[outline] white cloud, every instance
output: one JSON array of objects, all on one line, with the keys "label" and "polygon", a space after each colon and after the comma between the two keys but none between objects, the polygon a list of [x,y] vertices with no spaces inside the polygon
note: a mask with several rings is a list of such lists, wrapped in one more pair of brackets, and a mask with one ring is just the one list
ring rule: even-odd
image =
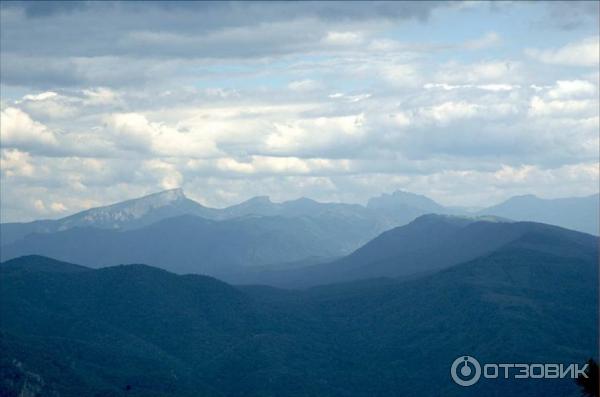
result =
[{"label": "white cloud", "polygon": [[536,95],[532,96],[530,102],[529,115],[539,117],[557,118],[558,117],[577,117],[581,120],[587,117],[598,116],[598,89],[596,85],[584,80],[559,80],[555,84],[544,87],[534,88]]},{"label": "white cloud", "polygon": [[413,87],[421,85],[422,78],[416,66],[411,64],[403,64],[395,63],[397,64],[385,65],[381,65],[377,68],[385,82],[389,83],[396,87]]},{"label": "white cloud", "polygon": [[494,32],[489,32],[480,38],[468,41],[463,44],[464,48],[471,50],[475,50],[484,49],[495,46],[501,42],[501,39],[498,33]]},{"label": "white cloud", "polygon": [[288,154],[290,155],[329,149],[343,146],[345,144],[357,142],[358,139],[362,137],[366,130],[362,128],[366,117],[362,114],[338,117],[320,117],[312,119],[302,119],[284,123],[280,122],[273,123],[273,128],[266,138],[264,143],[266,152],[274,154]]},{"label": "white cloud", "polygon": [[530,110],[529,114],[533,116],[543,116],[558,117],[566,115],[571,115],[575,116],[582,115],[588,115],[596,113],[598,102],[591,100],[546,100],[538,96],[534,96],[531,100],[530,105]]},{"label": "white cloud", "polygon": [[172,189],[182,186],[183,176],[178,170],[176,165],[168,162],[156,159],[144,161],[143,168],[144,172],[147,172],[151,173],[153,178],[158,178],[160,182],[160,187],[163,189]]},{"label": "white cloud", "polygon": [[38,94],[25,95],[22,99],[15,102],[19,107],[35,118],[40,120],[63,119],[75,117],[79,110],[78,108],[80,104],[78,98],[61,95],[55,92],[45,92]]},{"label": "white cloud", "polygon": [[582,80],[559,80],[548,92],[548,96],[553,99],[566,98],[591,97],[597,95],[597,86],[588,81]]},{"label": "white cloud", "polygon": [[323,39],[323,43],[328,45],[339,46],[355,46],[363,43],[364,39],[362,34],[355,32],[345,32],[329,31]]},{"label": "white cloud", "polygon": [[44,125],[31,119],[29,115],[18,108],[12,107],[8,107],[0,112],[0,131],[2,147],[34,150],[45,147],[56,147],[58,142],[53,132]]},{"label": "white cloud", "polygon": [[83,104],[89,106],[113,105],[118,103],[119,97],[117,93],[111,89],[102,87],[100,87],[93,89],[87,89],[83,90],[84,97]]},{"label": "white cloud", "polygon": [[174,157],[210,157],[218,153],[214,142],[206,137],[201,131],[190,130],[186,131],[178,129],[177,126],[170,126],[162,123],[149,121],[145,115],[137,113],[114,113],[105,118],[110,133],[113,134],[114,144],[124,149],[152,155]]},{"label": "white cloud", "polygon": [[528,49],[525,51],[527,55],[541,62],[552,64],[575,66],[590,66],[588,67],[598,66],[600,57],[600,41],[598,35],[593,37],[589,37],[579,42],[570,43],[560,48],[543,50],[537,49]]},{"label": "white cloud", "polygon": [[33,176],[35,172],[35,168],[31,160],[31,156],[29,153],[20,151],[16,149],[2,149],[1,154],[1,162],[2,166],[0,170],[3,176],[10,178],[17,177],[22,177],[27,178]]},{"label": "white cloud", "polygon": [[479,106],[473,103],[469,103],[464,101],[459,102],[447,102],[427,108],[421,110],[421,113],[426,117],[442,123],[447,123],[456,119],[461,119],[474,117],[478,113]]},{"label": "white cloud", "polygon": [[478,118],[489,120],[497,120],[504,117],[514,115],[519,112],[518,108],[514,104],[501,102],[487,103],[479,103],[460,100],[455,101],[448,101],[430,106],[420,107],[413,112],[420,122],[426,124],[432,121],[443,125],[461,120],[463,121],[471,119]]},{"label": "white cloud", "polygon": [[[375,20],[361,16],[380,7],[343,6],[334,13],[324,2],[325,19],[300,2],[292,6],[306,12],[283,20],[272,12],[263,13],[264,5],[243,4],[241,13],[225,24],[208,14],[207,24],[199,24],[197,18],[179,11],[176,18],[165,18],[166,10],[148,15],[146,10],[133,22],[114,27],[109,17],[124,18],[107,8],[100,23],[117,29],[97,29],[97,14],[78,19],[81,28],[95,30],[78,41],[47,41],[60,30],[55,19],[15,20],[2,24],[3,33],[12,26],[22,26],[13,33],[21,40],[3,40],[2,45],[2,207],[13,220],[60,214],[182,185],[191,196],[211,205],[231,204],[257,194],[268,194],[282,200],[304,195],[323,200],[363,201],[383,190],[408,189],[456,204],[479,204],[521,193],[551,194],[555,188],[564,196],[597,191],[597,150],[599,142],[597,30],[579,26],[567,36],[585,38],[560,48],[538,48],[526,53],[543,62],[532,62],[523,49],[544,41],[547,30],[531,30],[530,20],[519,19],[508,25],[493,19],[492,31],[459,43],[439,32],[445,23],[474,23],[490,8],[473,3],[454,5],[459,8],[478,7],[477,14],[465,9],[448,20],[445,12],[433,14],[433,29],[419,23],[401,25],[387,14],[403,8],[388,2]],[[504,7],[545,8],[541,3],[521,5],[507,3]],[[563,65],[593,66],[582,70]],[[256,22],[244,12],[260,17]]]},{"label": "white cloud", "polygon": [[288,84],[288,88],[293,91],[298,92],[308,92],[316,90],[316,89],[321,88],[320,87],[319,83],[314,80],[308,79],[303,79],[305,80],[300,80],[292,81],[292,82]]},{"label": "white cloud", "polygon": [[428,83],[423,86],[423,88],[428,89],[442,89],[447,91],[461,89],[477,89],[491,91],[509,91],[520,88],[520,85],[502,84],[480,84],[482,85],[467,84],[451,85],[453,84],[439,83]]},{"label": "white cloud", "polygon": [[502,61],[483,61],[470,64],[464,64],[453,61],[443,64],[435,76],[437,81],[449,84],[507,84],[521,79],[520,72],[523,66],[518,62],[506,60]]},{"label": "white cloud", "polygon": [[47,91],[49,92],[45,92],[37,94],[33,94],[25,95],[22,100],[37,101],[42,101],[47,100],[47,99],[56,97],[58,94],[55,92]]}]

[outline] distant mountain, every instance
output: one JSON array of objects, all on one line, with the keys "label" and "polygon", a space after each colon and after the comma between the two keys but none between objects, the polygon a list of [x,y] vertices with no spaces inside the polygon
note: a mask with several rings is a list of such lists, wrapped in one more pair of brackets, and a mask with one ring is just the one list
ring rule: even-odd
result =
[{"label": "distant mountain", "polygon": [[443,208],[425,197],[403,192],[399,192],[372,199],[367,207],[356,204],[334,203],[322,203],[306,198],[277,203],[272,202],[267,196],[255,197],[239,204],[220,209],[206,207],[186,197],[182,189],[173,189],[110,205],[87,210],[56,220],[43,220],[25,223],[0,223],[0,245],[10,244],[32,233],[52,233],[78,227],[90,227],[103,229],[130,230],[146,226],[164,219],[184,215],[193,215],[213,220],[225,220],[248,216],[271,216],[294,217],[309,216],[314,217],[321,216],[352,219],[369,224],[368,228],[360,231],[363,235],[363,243],[392,227],[404,224],[425,213],[442,213],[446,212]]},{"label": "distant mountain", "polygon": [[424,195],[420,195],[404,191],[396,191],[390,194],[383,194],[377,197],[371,198],[368,202],[367,207],[377,209],[395,209],[399,207],[410,207],[420,209],[425,212],[436,213],[443,212],[446,208],[437,203]]},{"label": "distant mountain", "polygon": [[195,215],[207,218],[213,218],[216,210],[204,207],[196,202],[187,198],[181,188],[165,191],[111,205],[105,207],[93,208],[59,220],[61,224],[59,230],[65,230],[76,227],[92,227],[108,229],[131,229],[145,226],[160,220],[182,215]]},{"label": "distant mountain", "polygon": [[[186,197],[181,189],[173,189],[143,197],[85,211],[57,220],[45,220],[26,223],[8,223],[0,225],[0,257],[6,259],[29,254],[47,255],[95,266],[125,263],[139,261],[166,268],[173,271],[205,272],[235,281],[251,280],[257,277],[258,268],[288,268],[346,255],[359,248],[385,231],[408,223],[425,214],[460,214],[461,209],[445,207],[424,196],[400,191],[371,199],[367,206],[339,203],[322,203],[306,198],[274,204],[268,197],[258,197],[224,209],[208,208]],[[480,212],[505,218],[545,222],[579,230],[598,233],[598,195],[578,199],[544,200],[529,196],[518,198]],[[384,263],[377,263],[364,276],[398,275],[390,270],[383,270]],[[195,221],[196,227],[203,229],[186,233],[190,227],[183,225],[182,216],[201,218],[209,222]],[[353,266],[342,279],[364,278]],[[228,245],[229,241],[240,245],[238,253]],[[158,248],[147,249],[149,242],[162,249],[154,255]],[[459,255],[448,263],[469,258]],[[250,273],[241,278],[240,268],[244,273],[251,268]],[[427,266],[415,263],[404,268]],[[323,275],[315,279],[330,280],[329,276]],[[221,241],[208,236],[221,236]],[[405,262],[412,261],[407,256]]]},{"label": "distant mountain", "polygon": [[7,274],[14,272],[20,273],[33,272],[58,273],[74,273],[91,270],[89,268],[74,264],[60,261],[47,257],[36,255],[27,255],[0,263],[0,271],[4,272]]},{"label": "distant mountain", "polygon": [[233,219],[246,216],[279,216],[288,218],[305,217],[320,217],[341,220],[345,220],[349,222],[359,222],[369,226],[363,232],[370,237],[363,242],[365,242],[376,236],[376,235],[394,225],[388,218],[377,212],[370,210],[358,204],[334,203],[322,203],[306,198],[301,198],[294,200],[277,203],[272,202],[267,196],[259,196],[236,205],[219,210],[217,217],[220,219]]},{"label": "distant mountain", "polygon": [[479,214],[494,215],[509,218],[515,220],[525,220],[552,224],[571,229],[576,230],[595,235],[599,235],[599,218],[600,196],[597,194],[591,196],[556,199],[544,199],[531,195],[518,196],[511,198],[500,204],[481,210]]},{"label": "distant mountain", "polygon": [[36,233],[3,247],[0,253],[3,260],[31,254],[48,256],[66,261],[80,263],[95,267],[131,263],[143,263],[167,269],[179,273],[196,273],[218,275],[237,272],[246,267],[271,265],[304,260],[313,257],[331,258],[347,253],[364,242],[364,231],[373,227],[369,220],[323,215],[316,217],[249,216],[220,221],[210,220],[190,215],[168,218],[144,227],[131,230],[115,230],[92,228],[75,228],[53,233]]},{"label": "distant mountain", "polygon": [[[172,271],[205,272],[216,274],[236,272],[239,267],[315,262],[316,257],[324,259],[346,255],[386,230],[397,225],[397,221],[384,213],[355,204],[321,203],[305,198],[275,204],[267,197],[256,197],[240,204],[222,209],[207,208],[186,197],[181,189],[174,189],[103,207],[94,208],[57,220],[48,220],[25,223],[9,223],[0,225],[1,258],[6,259],[29,254],[49,255],[61,259],[97,266],[136,262],[142,262],[166,268]],[[196,216],[204,220],[182,220],[182,216]],[[239,244],[237,252],[232,244]],[[190,222],[196,226],[190,229]]]},{"label": "distant mountain", "polygon": [[107,206],[89,209],[58,220],[45,220],[26,223],[5,223],[0,225],[1,239],[2,245],[9,244],[18,240],[32,233],[51,233],[66,230],[77,227],[91,227],[105,229],[132,229],[148,225],[155,222],[172,217],[188,214],[211,218],[216,216],[214,209],[206,208],[185,196],[182,189],[173,189]]},{"label": "distant mountain", "polygon": [[272,202],[268,196],[257,196],[238,204],[225,208],[221,211],[223,218],[232,218],[249,215],[257,215],[270,216],[277,215],[281,212],[276,204]]},{"label": "distant mountain", "polygon": [[304,197],[294,200],[287,201],[279,203],[272,202],[268,196],[259,196],[250,199],[239,204],[224,208],[220,212],[219,217],[223,219],[229,219],[237,217],[250,215],[273,216],[277,215],[290,217],[306,215],[317,215],[323,213],[354,213],[361,214],[365,216],[373,216],[372,212],[357,204],[335,203],[323,203]]},{"label": "distant mountain", "polygon": [[484,363],[583,363],[598,352],[598,265],[595,256],[573,254],[583,247],[597,253],[597,246],[587,246],[586,237],[544,231],[529,233],[491,253],[432,274],[406,281],[379,279],[293,291],[257,286],[236,288],[206,276],[179,276],[143,265],[120,266],[95,270],[72,271],[72,265],[38,257],[24,257],[0,265],[0,387],[17,395],[29,384],[44,390],[44,395],[77,396],[197,396],[304,396],[389,397],[413,395],[429,396],[510,396],[517,397],[576,396],[580,393],[572,379],[525,380],[483,379],[469,389],[455,385],[450,378],[450,365],[455,358],[468,353]]},{"label": "distant mountain", "polygon": [[413,220],[417,217],[421,215],[432,213],[442,214],[455,213],[455,210],[447,208],[439,204],[425,196],[403,191],[397,191],[391,194],[384,194],[378,197],[371,198],[368,202],[367,207],[369,209],[385,215],[397,225],[403,225]]},{"label": "distant mountain", "polygon": [[[35,234],[49,234],[66,231],[76,228],[89,228],[120,231],[129,231],[145,227],[164,220],[185,215],[194,215],[208,220],[225,221],[238,218],[262,216],[292,218],[297,219],[296,223],[306,223],[306,218],[311,218],[314,225],[305,230],[307,236],[297,236],[298,240],[320,237],[323,244],[331,243],[331,247],[317,247],[308,257],[320,256],[324,252],[329,256],[339,256],[352,251],[395,224],[384,216],[359,205],[331,203],[320,203],[306,198],[280,203],[273,203],[266,197],[256,197],[240,204],[222,209],[205,207],[186,197],[181,189],[174,189],[103,207],[94,208],[57,220],[44,220],[25,223],[8,223],[0,224],[0,245],[6,247],[14,243],[23,247],[27,244],[25,237]],[[297,258],[293,254],[288,258],[283,258],[283,262],[293,262],[303,258]],[[301,233],[302,226],[290,226],[289,232],[296,231]],[[26,249],[19,254],[34,253],[38,251]],[[289,220],[285,222],[290,225],[294,223]],[[39,236],[32,239],[45,239]],[[62,250],[58,245],[55,250]],[[103,233],[89,231],[88,233]]]},{"label": "distant mountain", "polygon": [[[509,244],[528,243],[530,248],[569,257],[590,256],[598,243],[598,239],[593,236],[549,225],[529,222],[510,222],[489,217],[475,218],[438,215],[423,215],[407,225],[385,232],[351,254],[334,262],[319,264],[303,268],[284,271],[271,271],[242,274],[239,279],[227,278],[229,282],[248,283],[259,283],[289,287],[299,287],[382,277],[406,277],[429,273],[491,253]],[[548,245],[548,241],[569,241],[568,245],[564,247],[558,243]]]}]

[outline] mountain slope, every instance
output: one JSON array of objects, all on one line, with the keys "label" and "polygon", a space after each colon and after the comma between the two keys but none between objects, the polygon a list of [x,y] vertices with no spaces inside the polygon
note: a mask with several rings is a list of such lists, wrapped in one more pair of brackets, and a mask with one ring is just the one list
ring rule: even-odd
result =
[{"label": "mountain slope", "polygon": [[522,221],[532,221],[557,225],[566,228],[596,235],[600,234],[599,231],[599,213],[600,199],[598,194],[585,197],[579,197],[556,199],[542,199],[532,195],[519,196],[511,198],[500,204],[482,210],[478,213],[484,215],[494,215]]},{"label": "mountain slope", "polygon": [[58,220],[47,220],[24,223],[5,223],[0,225],[0,237],[2,245],[10,244],[32,233],[49,233],[71,229],[77,227],[91,227],[105,229],[132,229],[144,226],[168,218],[188,214],[211,218],[215,217],[215,210],[204,207],[194,201],[187,198],[181,189],[173,189],[103,207],[92,208]]},{"label": "mountain slope", "polygon": [[184,215],[194,215],[213,220],[226,220],[249,216],[315,217],[346,218],[348,222],[354,221],[355,233],[362,233],[361,244],[387,229],[407,222],[422,214],[432,212],[447,212],[444,208],[426,197],[400,192],[372,199],[367,207],[356,204],[334,203],[322,203],[306,198],[277,203],[272,202],[267,196],[256,197],[236,205],[220,209],[205,207],[186,197],[182,189],[172,189],[106,206],[93,208],[56,220],[43,220],[25,223],[0,223],[0,245],[7,245],[19,240],[32,233],[51,233],[79,227],[90,227],[103,229],[130,230],[146,226],[164,219]]},{"label": "mountain slope", "polygon": [[439,204],[425,196],[403,191],[397,191],[390,194],[382,194],[381,196],[372,198],[367,202],[367,208],[385,216],[398,226],[403,225],[422,215],[431,213],[442,214],[447,214],[457,212]]},{"label": "mountain slope", "polygon": [[76,273],[90,270],[89,268],[74,264],[60,261],[43,256],[33,255],[27,255],[0,263],[0,271],[1,271],[7,274],[13,273],[34,272],[59,273]]},{"label": "mountain slope", "polygon": [[362,231],[370,225],[361,225],[358,221],[322,216],[318,218],[308,217],[287,218],[278,216],[270,217],[245,217],[222,221],[213,221],[194,216],[186,215],[166,219],[138,229],[122,231],[92,228],[76,228],[54,233],[31,234],[20,240],[3,248],[1,254],[3,260],[33,254],[49,256],[61,260],[80,263],[96,267],[126,263],[144,263],[181,273],[201,273],[217,275],[236,271],[240,268],[298,261],[311,257],[336,257],[348,252],[363,242]]},{"label": "mountain slope", "polygon": [[[546,383],[482,380],[477,385],[467,389],[455,386],[449,379],[449,365],[458,355],[469,354],[484,362],[583,362],[586,355],[597,355],[598,331],[598,266],[595,258],[568,258],[525,248],[512,243],[493,253],[422,278],[379,287],[369,286],[364,293],[354,284],[346,290],[330,292],[335,286],[317,288],[317,305],[324,318],[333,319],[329,326],[335,329],[344,329],[353,337],[340,343],[364,348],[352,361],[388,363],[362,374],[360,379],[372,377],[381,381],[369,391],[374,395],[385,395],[385,389],[402,391],[398,395],[431,395],[458,396],[579,395],[570,379]],[[351,317],[340,315],[349,311],[355,314]],[[358,379],[351,386],[360,388]]]},{"label": "mountain slope", "polygon": [[[265,287],[234,288],[213,279],[199,276],[178,276],[142,265],[124,266],[79,272],[7,272],[0,265],[0,344],[5,358],[21,363],[64,396],[94,395],[221,396],[323,396],[372,397],[417,395],[422,396],[575,396],[579,393],[572,379],[539,381],[531,380],[483,380],[467,389],[451,382],[448,369],[455,358],[468,353],[483,362],[519,362],[582,363],[597,350],[598,340],[598,266],[595,258],[565,256],[533,249],[532,241],[519,239],[488,255],[411,281],[375,280],[289,292]],[[564,251],[574,252],[580,248],[578,240],[558,237]],[[19,258],[11,266],[27,266],[31,258]],[[556,241],[545,240],[543,233],[537,246],[553,246]]]},{"label": "mountain slope", "polygon": [[[33,241],[52,240],[57,244],[53,249],[54,253],[72,248],[60,246],[60,238],[48,236],[33,236],[37,234],[50,234],[57,233],[63,237],[78,233],[102,235],[113,235],[100,230],[128,231],[143,228],[161,221],[185,215],[192,215],[215,221],[232,221],[238,218],[275,217],[288,218],[281,222],[289,225],[289,229],[282,232],[287,235],[299,233],[297,237],[292,235],[292,243],[318,237],[322,242],[304,257],[297,257],[293,253],[288,257],[274,257],[272,261],[283,262],[291,262],[317,256],[341,256],[357,248],[393,225],[385,218],[359,205],[328,203],[320,203],[306,199],[302,199],[281,203],[273,203],[266,197],[252,199],[241,204],[223,209],[207,208],[186,197],[181,189],[174,189],[104,207],[94,208],[57,220],[36,221],[28,223],[6,223],[0,225],[0,244],[4,250],[15,251],[10,245],[22,247],[15,255],[34,253],[51,253],[39,251],[34,247],[25,247]],[[265,261],[250,261],[250,264],[270,264],[270,260]],[[115,251],[118,246],[117,242],[106,249]],[[169,257],[170,262],[176,261],[178,257]],[[85,261],[86,257],[76,257],[80,261]],[[2,255],[5,259],[13,256]],[[61,254],[60,258],[69,259]],[[120,262],[126,262],[125,256]],[[194,239],[189,244],[197,243]],[[82,236],[85,241],[90,239]],[[117,257],[117,251],[112,254]]]},{"label": "mountain slope", "polygon": [[[336,261],[288,271],[270,271],[246,275],[238,280],[232,279],[227,280],[244,283],[260,283],[288,287],[301,287],[381,277],[407,277],[431,272],[479,257],[493,252],[509,243],[517,241],[528,242],[535,249],[560,255],[577,257],[582,256],[588,258],[599,241],[593,236],[539,223],[494,221],[488,219],[433,215],[424,215],[409,224],[387,231],[349,255]],[[560,241],[568,241],[567,247],[562,247]]]},{"label": "mountain slope", "polygon": [[[256,321],[252,309],[242,294],[230,286],[210,278],[199,276],[179,277],[165,271],[141,265],[122,266],[78,273],[48,272],[6,272],[4,264],[0,269],[3,284],[0,311],[2,315],[2,351],[15,356],[49,381],[60,384],[57,388],[61,395],[95,395],[100,391],[116,393],[132,384],[137,395],[168,395],[177,390],[189,390],[184,395],[192,395],[194,390],[209,395],[218,395],[197,376],[195,364],[218,354],[232,345],[239,343],[241,336],[253,332]],[[27,266],[30,258],[20,258],[12,263],[20,262]],[[62,361],[61,357],[68,357],[67,361]]]}]

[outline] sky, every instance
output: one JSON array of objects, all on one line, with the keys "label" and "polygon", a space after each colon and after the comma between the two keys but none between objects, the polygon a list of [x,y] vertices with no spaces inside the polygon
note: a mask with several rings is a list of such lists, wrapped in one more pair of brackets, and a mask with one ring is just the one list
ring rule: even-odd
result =
[{"label": "sky", "polygon": [[222,207],[265,194],[275,202],[306,196],[320,201],[364,203],[371,197],[399,190],[423,194],[443,204],[479,207],[495,204],[514,195],[533,194],[547,198],[588,195],[599,191],[599,2],[290,2],[215,3],[161,2],[20,3],[2,1],[0,8],[0,217],[3,222],[61,217],[94,206],[104,205],[180,186],[187,196],[209,206]]}]

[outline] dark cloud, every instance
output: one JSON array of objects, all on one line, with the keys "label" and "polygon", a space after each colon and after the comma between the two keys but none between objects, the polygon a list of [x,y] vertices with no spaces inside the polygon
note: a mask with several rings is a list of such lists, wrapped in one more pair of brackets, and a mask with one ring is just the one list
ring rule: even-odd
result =
[{"label": "dark cloud", "polygon": [[[153,70],[164,72],[165,63],[172,63],[177,59],[256,59],[314,52],[324,48],[323,39],[330,30],[350,31],[375,29],[385,21],[412,19],[426,20],[433,9],[449,4],[436,2],[230,2],[141,2],[3,2],[0,23],[1,68],[3,84],[45,88],[82,85],[93,83],[104,85],[129,85],[153,80]],[[168,72],[160,75],[160,80],[172,74]],[[138,69],[132,71],[132,63]]]},{"label": "dark cloud", "polygon": [[241,23],[255,23],[300,17],[312,17],[333,20],[362,20],[374,18],[402,19],[407,18],[415,18],[423,20],[428,17],[432,9],[442,6],[448,2],[430,1],[407,1],[403,2],[375,1],[340,2],[297,2],[263,1],[248,2],[208,1],[191,2],[187,1],[145,1],[107,2],[85,1],[80,2],[66,1],[8,1],[2,3],[2,8],[22,9],[28,18],[39,18],[72,13],[76,11],[80,12],[104,10],[108,9],[141,10],[155,9],[171,11],[179,11],[183,10],[211,15],[218,13],[225,17],[218,20],[219,24],[235,21],[236,27]]},{"label": "dark cloud", "polygon": [[600,2],[596,1],[556,1],[547,3],[548,10],[544,23],[560,29],[569,30],[573,30],[583,28],[590,23],[595,25],[597,31],[599,29],[598,24],[600,16]]},{"label": "dark cloud", "polygon": [[27,1],[25,2],[9,1],[1,3],[3,8],[19,8],[23,9],[27,17],[34,18],[46,17],[61,13],[69,13],[75,10],[83,10],[86,6],[85,2],[67,1]]},{"label": "dark cloud", "polygon": [[[285,51],[283,40],[293,45],[301,41],[305,43],[314,42],[315,34],[333,24],[360,23],[376,20],[426,19],[433,8],[447,5],[437,2],[351,2],[347,3],[335,2],[245,2],[241,3],[203,2],[135,2],[113,3],[96,2],[86,3],[24,2],[3,4],[2,33],[3,52],[10,52],[73,56],[101,56],[134,53],[139,56],[184,56],[251,56],[262,55],[269,52],[265,47],[276,53]],[[283,31],[274,31],[265,26],[286,23],[310,18],[311,23],[290,30],[282,37]],[[319,21],[329,24],[313,32]],[[140,43],[140,32],[146,32],[145,41]],[[231,54],[233,44],[237,44],[235,54]],[[174,47],[170,52],[167,43],[172,43]],[[251,30],[258,28],[257,37]],[[228,29],[234,29],[230,34],[224,33]],[[182,43],[186,44],[185,48],[179,49]]]},{"label": "dark cloud", "polygon": [[[162,81],[174,75],[173,65],[180,59],[257,59],[318,50],[323,46],[319,43],[328,30],[345,23],[355,23],[396,16],[404,18],[424,18],[434,5],[397,5],[392,11],[389,4],[353,4],[343,7],[339,4],[301,3],[218,3],[193,2],[169,3],[141,2],[109,3],[2,2],[0,26],[1,72],[2,84],[43,89],[96,85],[111,86],[130,86]],[[187,69],[202,74],[201,65],[193,64]],[[330,20],[338,12],[339,20],[334,27]]]}]

